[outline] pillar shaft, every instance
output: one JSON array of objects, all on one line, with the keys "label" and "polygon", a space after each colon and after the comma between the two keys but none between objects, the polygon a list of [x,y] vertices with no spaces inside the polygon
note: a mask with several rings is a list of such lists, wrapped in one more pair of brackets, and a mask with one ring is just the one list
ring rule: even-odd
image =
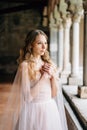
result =
[{"label": "pillar shaft", "polygon": [[63,26],[59,27],[58,32],[58,44],[59,42],[58,47],[58,65],[61,71],[63,68],[63,27],[61,27]]},{"label": "pillar shaft", "polygon": [[71,60],[72,64],[71,73],[72,77],[78,77],[79,75],[79,23],[78,22],[74,22],[73,25],[73,37],[72,50],[72,62]]},{"label": "pillar shaft", "polygon": [[87,86],[87,10],[84,16],[84,53],[83,58],[84,56],[83,61],[83,85],[86,86]]},{"label": "pillar shaft", "polygon": [[76,14],[73,20],[73,25],[72,30],[73,28],[73,32],[72,35],[73,33],[72,40],[72,52],[71,56],[72,54],[71,61],[71,75],[69,79],[69,84],[76,85],[82,85],[83,83],[83,82],[80,75],[79,70],[80,72],[79,65],[79,57],[80,59],[79,54],[79,43],[80,45],[79,38],[80,40],[79,36],[79,32],[80,28],[79,24],[80,22],[81,16],[78,15],[78,17]]},{"label": "pillar shaft", "polygon": [[50,55],[53,61],[57,64],[58,64],[58,55],[57,57],[58,50],[57,37],[57,26],[56,28],[54,27],[50,27],[50,47],[49,45],[50,51]]},{"label": "pillar shaft", "polygon": [[62,77],[66,77],[67,78],[70,72],[70,56],[69,58],[70,54],[70,32],[71,22],[71,18],[69,17],[70,18],[66,18],[66,20],[64,22],[64,33],[63,46],[63,70],[61,74]]},{"label": "pillar shaft", "polygon": [[71,19],[69,20],[67,19],[66,23],[64,25],[64,71],[69,71],[69,66],[70,68],[69,64],[70,65],[69,61],[70,59],[69,60],[70,50],[70,29],[71,23]]}]

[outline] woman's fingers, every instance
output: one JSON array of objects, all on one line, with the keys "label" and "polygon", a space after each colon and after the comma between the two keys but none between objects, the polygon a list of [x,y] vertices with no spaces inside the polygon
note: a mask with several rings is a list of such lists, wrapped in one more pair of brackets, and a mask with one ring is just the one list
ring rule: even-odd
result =
[{"label": "woman's fingers", "polygon": [[47,74],[52,75],[52,73],[53,67],[49,64],[45,63],[43,67],[42,68],[43,71],[49,73]]}]

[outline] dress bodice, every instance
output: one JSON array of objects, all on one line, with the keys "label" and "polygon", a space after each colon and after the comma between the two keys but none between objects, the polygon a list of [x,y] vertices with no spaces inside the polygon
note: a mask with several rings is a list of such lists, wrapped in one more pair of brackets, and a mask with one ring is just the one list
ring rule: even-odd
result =
[{"label": "dress bodice", "polygon": [[[33,100],[36,101],[40,101],[45,100],[43,101],[51,99],[51,89],[50,78],[48,74],[46,73],[42,76],[44,76],[43,80],[39,87],[37,91],[38,91],[38,93],[35,99]],[[36,86],[34,85],[38,83],[39,83],[39,79],[35,81],[31,81],[30,85],[31,87],[31,89]]]}]

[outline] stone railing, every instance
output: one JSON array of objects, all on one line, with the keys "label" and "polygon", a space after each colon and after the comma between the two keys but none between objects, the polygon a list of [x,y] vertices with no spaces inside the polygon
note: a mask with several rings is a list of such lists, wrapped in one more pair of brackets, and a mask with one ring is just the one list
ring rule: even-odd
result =
[{"label": "stone railing", "polygon": [[[66,100],[66,101],[70,107],[67,107],[67,105],[65,105],[67,110],[68,115],[67,113],[68,122],[69,124],[67,125],[71,125],[68,127],[72,127],[68,130],[87,130],[87,99],[83,99],[79,98],[77,94],[78,90],[78,87],[77,86],[69,85],[63,85],[63,93]],[[70,121],[70,117],[72,120],[73,121]],[[72,112],[70,110],[71,108]],[[73,117],[72,115],[73,112]]]}]

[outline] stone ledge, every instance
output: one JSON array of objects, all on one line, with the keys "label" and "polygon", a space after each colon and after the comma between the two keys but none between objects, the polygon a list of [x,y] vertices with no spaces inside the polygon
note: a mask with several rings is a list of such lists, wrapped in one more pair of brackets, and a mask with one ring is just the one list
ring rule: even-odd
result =
[{"label": "stone ledge", "polygon": [[76,116],[73,111],[71,107],[65,98],[64,99],[64,103],[65,101],[64,106],[65,104],[66,115],[68,127],[68,130],[83,130],[83,129]]},{"label": "stone ledge", "polygon": [[63,85],[63,92],[65,97],[69,103],[71,107],[74,112],[80,123],[83,128],[83,130],[87,130],[87,99],[80,99],[77,95],[78,86],[73,85],[75,86],[71,85]]}]

